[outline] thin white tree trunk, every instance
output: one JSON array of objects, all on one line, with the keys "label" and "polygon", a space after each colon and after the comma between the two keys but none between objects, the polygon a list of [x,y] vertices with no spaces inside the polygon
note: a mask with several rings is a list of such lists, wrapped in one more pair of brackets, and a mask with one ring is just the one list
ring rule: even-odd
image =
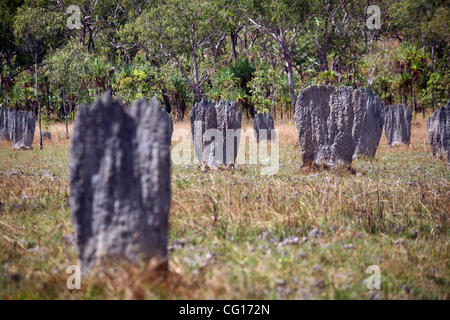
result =
[{"label": "thin white tree trunk", "polygon": [[294,83],[293,71],[293,67],[291,61],[290,63],[289,59],[286,59],[286,64],[288,76],[289,91],[291,99],[292,108],[293,114],[295,113],[295,109],[296,99]]},{"label": "thin white tree trunk", "polygon": [[38,79],[37,60],[37,53],[35,53],[35,94],[38,107],[38,123],[39,127],[40,143],[40,149],[43,150],[43,139],[42,135],[41,118],[41,107],[40,102],[38,96]]}]

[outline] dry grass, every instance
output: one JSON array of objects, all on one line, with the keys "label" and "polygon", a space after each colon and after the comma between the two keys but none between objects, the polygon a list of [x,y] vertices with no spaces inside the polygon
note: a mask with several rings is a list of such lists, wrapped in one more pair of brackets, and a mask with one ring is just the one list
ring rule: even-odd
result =
[{"label": "dry grass", "polygon": [[[53,145],[68,144],[70,140],[66,138],[66,128],[65,123],[55,123],[48,126],[48,129],[41,129],[44,131],[48,131],[50,132],[52,136],[52,140],[44,140],[44,144],[51,145]],[[39,144],[39,131],[37,127],[36,129],[34,139],[34,144]],[[69,124],[68,129],[69,133],[69,137],[70,137],[73,130],[73,124]]]},{"label": "dry grass", "polygon": [[[55,123],[48,126],[48,128],[42,128],[42,131],[50,131],[52,136],[52,140],[44,139],[43,144],[48,146],[63,145],[69,145],[70,140],[66,138],[66,128],[65,123]],[[37,125],[36,126],[33,143],[33,148],[39,148],[39,131]],[[10,143],[5,141],[0,141],[0,147],[6,147],[10,145]],[[69,124],[68,128],[69,130],[69,138],[73,130],[73,124]]]},{"label": "dry grass", "polygon": [[[159,273],[146,264],[135,266],[117,263],[105,267],[103,271],[82,280],[82,290],[69,291],[66,287],[66,267],[77,263],[75,249],[65,239],[73,232],[67,203],[68,187],[68,145],[63,124],[49,127],[54,139],[39,152],[37,143],[33,151],[13,153],[9,145],[0,144],[0,298],[62,298],[85,299],[110,298],[137,299],[209,298],[290,299],[390,298],[403,299],[450,299],[449,254],[450,171],[443,162],[433,158],[427,144],[424,119],[419,115],[413,122],[411,147],[388,147],[384,135],[375,160],[360,159],[353,164],[358,174],[322,171],[307,173],[302,171],[296,130],[292,122],[275,123],[280,132],[280,172],[273,176],[259,176],[258,166],[243,166],[231,171],[203,172],[199,168],[187,166],[172,166],[172,205],[170,215],[170,240],[169,273]],[[362,281],[369,276],[365,271],[369,265],[379,265],[382,276],[382,290],[369,291]],[[190,130],[188,122],[175,123],[175,127]]]}]

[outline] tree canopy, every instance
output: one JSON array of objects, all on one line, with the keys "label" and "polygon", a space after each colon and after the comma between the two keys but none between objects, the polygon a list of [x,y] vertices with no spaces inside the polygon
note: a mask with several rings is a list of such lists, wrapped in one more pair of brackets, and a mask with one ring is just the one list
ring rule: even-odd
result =
[{"label": "tree canopy", "polygon": [[[435,108],[449,99],[450,77],[448,62],[450,4],[443,0],[380,0],[380,29],[368,28],[366,23],[369,18],[368,1],[332,0],[107,0],[75,0],[70,2],[46,0],[1,1],[0,6],[0,103],[15,108],[35,110],[42,105],[45,122],[69,118],[79,104],[91,102],[102,91],[109,89],[129,106],[137,98],[157,96],[168,111],[181,121],[192,104],[203,98],[217,100],[226,99],[236,101],[249,118],[259,112],[270,111],[277,117],[292,117],[298,92],[310,84],[327,84],[372,87],[386,103],[406,102],[414,112]],[[76,6],[77,10],[68,10],[69,5]],[[77,24],[69,28],[69,19]]]}]

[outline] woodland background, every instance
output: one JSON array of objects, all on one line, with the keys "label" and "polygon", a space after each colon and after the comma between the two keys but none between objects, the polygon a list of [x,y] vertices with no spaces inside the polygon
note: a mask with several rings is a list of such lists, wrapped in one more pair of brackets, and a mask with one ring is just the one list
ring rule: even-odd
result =
[{"label": "woodland background", "polygon": [[[41,111],[44,126],[56,121],[74,119],[77,104],[92,102],[95,97],[108,88],[128,106],[137,98],[157,96],[176,120],[183,120],[190,107],[202,97],[214,100],[227,99],[238,102],[248,119],[258,112],[271,111],[278,120],[292,117],[296,96],[300,90],[311,84],[327,84],[371,87],[387,104],[402,103],[409,105],[414,113],[434,109],[449,98],[449,42],[450,2],[432,0],[380,0],[373,3],[363,0],[156,0],[110,0],[100,1],[0,0],[0,104],[13,108]],[[366,27],[368,5],[377,4],[381,10],[381,28],[372,30]],[[78,23],[73,11],[66,11],[71,4],[80,7]],[[70,29],[67,23],[79,24],[79,29]]]}]

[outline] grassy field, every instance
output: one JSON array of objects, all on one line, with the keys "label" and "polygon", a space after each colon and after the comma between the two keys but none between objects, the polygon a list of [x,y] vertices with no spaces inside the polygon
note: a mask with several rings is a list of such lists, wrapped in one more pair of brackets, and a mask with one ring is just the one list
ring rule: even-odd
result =
[{"label": "grassy field", "polygon": [[[450,299],[449,247],[450,173],[444,162],[433,158],[426,141],[424,119],[418,115],[413,121],[412,146],[391,148],[386,143],[384,135],[375,159],[354,161],[355,173],[322,171],[302,172],[299,146],[293,122],[275,123],[280,132],[280,170],[276,176],[259,176],[258,166],[243,166],[230,170],[202,172],[198,167],[172,166],[172,205],[170,214],[169,273],[160,273],[147,264],[136,266],[121,264],[106,266],[99,272],[82,280],[81,290],[68,290],[66,286],[66,268],[77,263],[76,252],[71,243],[72,225],[68,203],[69,142],[64,137],[64,125],[50,127],[54,141],[45,143],[44,151],[40,151],[36,139],[33,151],[11,151],[11,145],[0,143],[0,299],[196,299]],[[371,275],[365,271],[371,265],[379,266],[381,273],[381,290],[369,290],[363,281]],[[186,122],[176,124],[175,128],[190,125]]]}]

